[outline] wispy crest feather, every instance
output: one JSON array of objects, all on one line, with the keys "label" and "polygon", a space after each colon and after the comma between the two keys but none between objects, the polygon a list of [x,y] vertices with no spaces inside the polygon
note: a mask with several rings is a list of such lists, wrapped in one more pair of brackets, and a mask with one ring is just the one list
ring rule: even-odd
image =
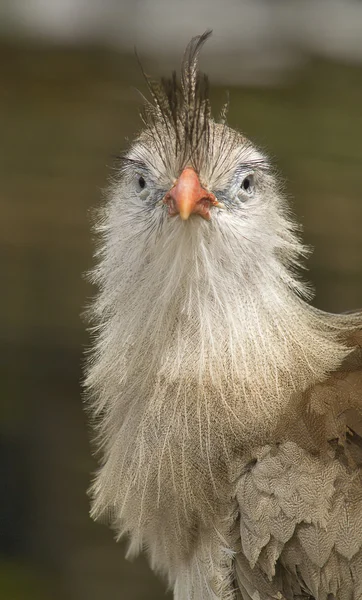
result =
[{"label": "wispy crest feather", "polygon": [[180,81],[179,82],[175,71],[170,78],[162,78],[160,83],[153,80],[144,73],[145,78],[154,104],[146,104],[142,116],[146,126],[153,128],[160,144],[164,149],[164,128],[174,136],[175,152],[183,163],[189,160],[197,161],[197,152],[201,149],[204,153],[209,144],[209,127],[211,112],[208,77],[198,70],[198,60],[201,49],[206,40],[210,37],[212,31],[206,31],[203,35],[195,37],[191,40],[186,49],[181,67]]}]

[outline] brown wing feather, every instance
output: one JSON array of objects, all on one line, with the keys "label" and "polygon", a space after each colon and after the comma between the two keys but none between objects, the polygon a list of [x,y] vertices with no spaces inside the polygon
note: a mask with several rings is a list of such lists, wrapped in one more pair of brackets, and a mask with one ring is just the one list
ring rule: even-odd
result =
[{"label": "brown wing feather", "polygon": [[[337,451],[331,447],[328,455],[314,456],[291,441],[276,447],[265,447],[260,450],[255,466],[244,474],[240,480],[237,492],[241,551],[235,558],[235,572],[244,600],[255,597],[257,590],[262,598],[316,598],[320,600],[342,599],[360,600],[362,592],[362,472],[357,466],[339,460]],[[278,597],[276,590],[283,595]]]},{"label": "brown wing feather", "polygon": [[286,599],[307,598],[322,600],[361,600],[362,596],[362,331],[354,330],[348,337],[348,343],[356,348],[342,364],[341,369],[331,375],[328,380],[313,387],[305,395],[295,420],[280,437],[281,443],[275,446],[267,446],[256,451],[256,464],[240,478],[237,493],[241,551],[235,558],[235,572],[243,599],[258,597]]}]

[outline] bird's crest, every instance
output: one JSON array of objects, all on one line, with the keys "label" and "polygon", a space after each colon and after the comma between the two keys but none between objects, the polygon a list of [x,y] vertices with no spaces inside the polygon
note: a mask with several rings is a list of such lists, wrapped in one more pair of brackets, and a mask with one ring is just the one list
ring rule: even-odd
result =
[{"label": "bird's crest", "polygon": [[[207,75],[199,71],[198,66],[199,54],[204,43],[213,33],[209,30],[201,35],[193,38],[187,46],[182,61],[180,79],[178,79],[175,70],[170,78],[162,78],[160,82],[155,81],[143,72],[153,102],[147,102],[142,113],[142,118],[146,126],[153,128],[161,144],[165,129],[175,140],[177,156],[194,157],[196,151],[200,146],[201,141],[205,142],[203,145],[205,149],[209,145],[211,109],[209,94],[209,83]],[[221,112],[221,121],[225,122],[227,110],[227,102]]]}]

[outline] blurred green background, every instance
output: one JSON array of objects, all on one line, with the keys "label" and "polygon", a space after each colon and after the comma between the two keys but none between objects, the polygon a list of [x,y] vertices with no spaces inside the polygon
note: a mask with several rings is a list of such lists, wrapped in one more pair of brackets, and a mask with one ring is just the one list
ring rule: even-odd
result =
[{"label": "blurred green background", "polygon": [[[82,407],[80,384],[83,354],[89,340],[80,313],[94,292],[82,275],[92,264],[92,243],[90,231],[90,208],[98,205],[115,155],[122,149],[141,124],[138,118],[139,96],[134,88],[145,90],[135,56],[93,46],[70,47],[6,40],[0,44],[0,121],[1,143],[0,171],[2,286],[1,359],[2,397],[0,419],[1,534],[0,547],[0,600],[147,600],[163,598],[165,587],[150,571],[144,559],[126,563],[123,545],[114,543],[111,531],[89,519],[86,491],[93,468],[86,420]],[[361,226],[362,222],[362,66],[313,59],[291,73],[279,86],[229,87],[231,99],[229,121],[267,150],[286,179],[286,190],[305,232],[304,239],[316,248],[309,262],[309,277],[316,287],[315,305],[334,312],[362,306]],[[217,86],[213,87],[215,113],[223,101],[224,90]]]}]

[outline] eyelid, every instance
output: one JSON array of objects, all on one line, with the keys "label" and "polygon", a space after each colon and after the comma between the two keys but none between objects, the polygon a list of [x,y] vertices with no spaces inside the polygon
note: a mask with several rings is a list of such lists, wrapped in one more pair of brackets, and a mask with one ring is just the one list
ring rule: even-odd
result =
[{"label": "eyelid", "polygon": [[235,176],[239,178],[241,177],[254,176],[255,174],[255,170],[250,166],[247,165],[238,167],[237,168],[235,172]]},{"label": "eyelid", "polygon": [[245,176],[242,177],[242,181],[243,181],[248,178],[250,178],[254,183],[255,176],[254,172],[248,172],[250,173],[246,173]]},{"label": "eyelid", "polygon": [[126,157],[121,157],[121,167],[122,171],[126,174],[132,174],[136,176],[149,176],[149,170],[144,162],[139,160],[133,159]]},{"label": "eyelid", "polygon": [[234,175],[239,177],[242,175],[247,176],[251,174],[255,175],[256,173],[261,172],[268,173],[270,170],[270,163],[264,158],[263,160],[262,158],[259,160],[254,160],[249,162],[245,161],[244,163],[239,163],[234,172]]}]

